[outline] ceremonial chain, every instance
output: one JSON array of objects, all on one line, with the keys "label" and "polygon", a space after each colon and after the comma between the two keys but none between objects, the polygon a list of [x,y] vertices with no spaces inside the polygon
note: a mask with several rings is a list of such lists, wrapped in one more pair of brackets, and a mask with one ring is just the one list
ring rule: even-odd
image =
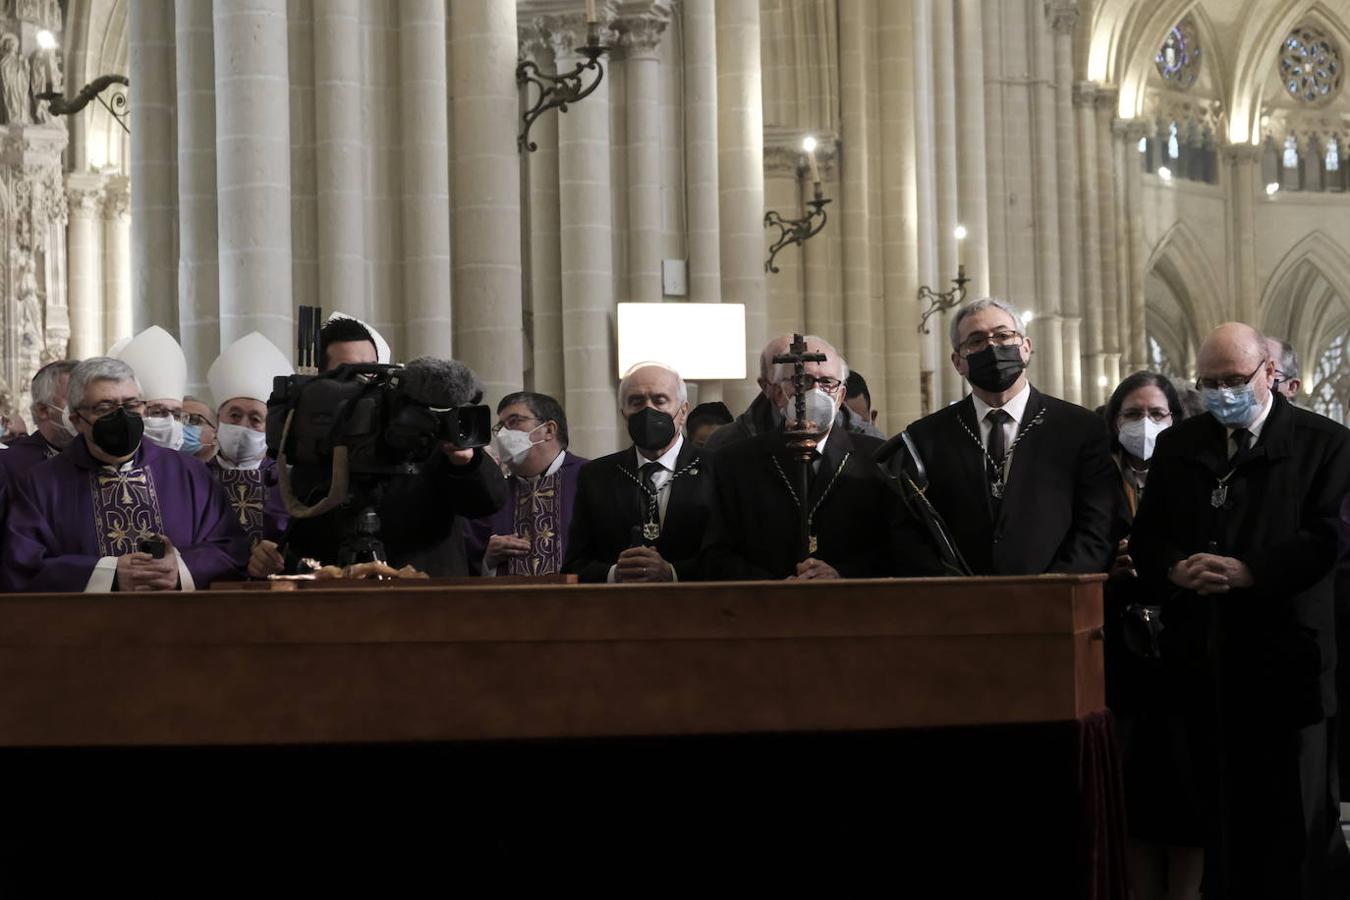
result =
[{"label": "ceremonial chain", "polygon": [[[654,492],[643,480],[620,465],[619,470],[633,481],[649,499],[647,520],[643,525],[642,532],[645,540],[654,541],[660,537],[661,525],[659,519],[659,491]],[[676,479],[684,474],[697,475],[701,457],[695,456],[688,464],[673,473],[666,483],[668,487]],[[654,511],[656,515],[655,521],[651,518]]]},{"label": "ceremonial chain", "polygon": [[[808,527],[813,528],[814,516],[820,506],[829,495],[840,474],[851,456],[851,450],[844,455],[818,500],[808,513]],[[776,455],[771,457],[775,468],[799,510],[803,505],[779,461]],[[808,552],[815,553],[817,548],[817,537],[813,532],[809,539]]]},{"label": "ceremonial chain", "polygon": [[1000,474],[991,486],[991,492],[996,499],[1002,499],[1010,471],[1014,451],[1028,433],[1035,427],[1043,422],[1046,410],[1042,409],[1035,416],[1029,424],[1016,435],[1013,441],[1005,452],[1002,466],[995,462],[986,449],[984,443],[977,434],[971,431],[967,424],[958,417],[958,420],[966,432],[980,448],[982,454],[992,468]]}]

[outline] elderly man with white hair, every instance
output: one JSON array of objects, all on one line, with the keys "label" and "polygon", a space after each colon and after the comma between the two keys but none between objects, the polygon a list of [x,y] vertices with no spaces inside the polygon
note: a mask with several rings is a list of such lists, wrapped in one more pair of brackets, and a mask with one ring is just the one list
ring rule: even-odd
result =
[{"label": "elderly man with white hair", "polygon": [[[1017,309],[1005,299],[987,298],[966,304],[951,317],[952,368],[971,385],[971,395],[912,424],[908,431],[928,472],[927,498],[943,517],[960,552],[976,575],[1105,572],[1114,555],[1112,529],[1117,510],[1120,477],[1112,461],[1107,427],[1102,417],[1071,403],[1043,394],[1030,384],[1026,372],[1033,345]],[[891,465],[907,465],[907,455],[898,453]]]},{"label": "elderly man with white hair", "polygon": [[661,363],[640,363],[628,371],[620,383],[620,410],[633,443],[628,448],[585,464],[578,473],[577,494],[563,572],[578,574],[582,582],[662,582],[698,578],[698,557],[714,495],[713,473],[706,455],[683,437],[682,429],[689,410],[686,384],[677,371]]},{"label": "elderly man with white hair", "polygon": [[132,368],[120,360],[100,356],[81,363],[71,372],[68,390],[68,416],[78,434],[59,456],[41,465],[11,486],[0,570],[0,589],[9,591],[72,592],[193,590],[207,587],[214,580],[239,575],[246,561],[246,544],[222,490],[201,462],[143,439],[145,400]]},{"label": "elderly man with white hair", "polygon": [[[718,452],[717,512],[705,543],[703,569],[706,577],[739,580],[794,579],[805,580],[939,574],[941,567],[926,535],[886,484],[872,458],[883,443],[877,438],[850,432],[835,417],[844,400],[848,366],[835,347],[822,338],[810,334],[804,338],[808,353],[823,353],[825,361],[805,363],[805,418],[825,425],[826,433],[817,440],[807,496],[802,497],[799,483],[801,461],[789,446],[782,426],[730,444]],[[792,365],[774,364],[769,371],[765,393],[775,405],[780,423],[794,418],[797,389]],[[806,505],[810,535],[807,548],[801,547],[801,505]]]}]

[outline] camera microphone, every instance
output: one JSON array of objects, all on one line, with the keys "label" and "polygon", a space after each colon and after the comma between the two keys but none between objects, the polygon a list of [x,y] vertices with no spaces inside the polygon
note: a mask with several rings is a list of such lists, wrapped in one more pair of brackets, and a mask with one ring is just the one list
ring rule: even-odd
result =
[{"label": "camera microphone", "polygon": [[458,361],[422,356],[408,362],[399,374],[402,391],[407,398],[432,409],[443,410],[479,403],[483,392],[482,385],[469,367]]}]

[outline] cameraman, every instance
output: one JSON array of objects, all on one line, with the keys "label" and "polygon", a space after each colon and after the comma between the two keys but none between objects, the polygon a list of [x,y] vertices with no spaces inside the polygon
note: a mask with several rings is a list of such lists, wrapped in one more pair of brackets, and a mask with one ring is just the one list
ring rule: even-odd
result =
[{"label": "cameraman", "polygon": [[[469,575],[463,544],[464,519],[492,515],[506,502],[509,490],[499,468],[479,448],[463,449],[443,440],[417,474],[385,477],[375,496],[374,508],[381,525],[379,536],[385,548],[386,562],[397,569],[408,564],[433,577]],[[355,506],[351,497],[341,508],[314,518],[292,519],[281,546],[265,539],[254,548],[247,570],[252,577],[263,577],[283,571],[287,559],[312,558],[327,564],[335,562]],[[424,358],[410,362],[407,369],[431,372],[432,380],[440,379],[441,397],[433,406],[450,407],[479,403],[483,392],[474,374],[461,364]],[[328,493],[329,477],[297,465],[292,472],[292,485],[297,500],[310,506]]]}]

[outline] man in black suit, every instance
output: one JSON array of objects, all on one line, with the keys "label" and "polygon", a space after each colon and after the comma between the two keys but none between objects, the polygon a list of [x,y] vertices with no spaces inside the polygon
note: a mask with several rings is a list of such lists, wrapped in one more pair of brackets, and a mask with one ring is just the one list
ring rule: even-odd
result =
[{"label": "man in black suit", "polygon": [[1041,393],[1029,384],[1025,371],[1032,350],[1018,311],[1004,299],[986,298],[966,305],[951,319],[952,366],[971,383],[971,395],[912,424],[908,430],[926,467],[929,480],[927,497],[945,520],[954,541],[975,575],[1105,572],[1113,555],[1111,530],[1116,508],[1119,476],[1110,457],[1108,431],[1102,418],[1080,407]]},{"label": "man in black suit", "polygon": [[[807,336],[807,352],[825,354],[825,362],[806,362],[806,377],[813,383],[806,397],[807,420],[832,425],[818,443],[809,483],[810,545],[803,551],[800,535],[800,461],[789,448],[782,426],[726,446],[718,453],[717,508],[703,556],[707,577],[726,579],[820,579],[940,574],[941,569],[927,537],[887,484],[872,458],[883,442],[837,425],[835,416],[844,399],[848,368],[834,347],[819,337]],[[795,419],[795,390],[792,365],[775,365],[765,392],[785,419]]]},{"label": "man in black suit", "polygon": [[1333,596],[1339,507],[1350,488],[1350,431],[1329,419],[1295,407],[1271,387],[1277,370],[1255,328],[1232,322],[1213,331],[1198,354],[1199,385],[1209,411],[1165,431],[1158,440],[1144,497],[1134,523],[1130,549],[1141,581],[1152,583],[1163,601],[1162,651],[1176,677],[1193,750],[1196,785],[1209,807],[1205,875],[1206,898],[1322,898],[1350,896],[1350,857],[1340,832],[1333,736],[1328,721],[1336,712]]},{"label": "man in black suit", "polygon": [[577,493],[563,573],[577,573],[582,582],[662,582],[697,579],[699,552],[713,498],[713,474],[707,457],[680,433],[688,412],[687,387],[677,372],[661,364],[645,363],[631,369],[620,384],[620,407],[634,445],[586,464],[578,474]]}]

